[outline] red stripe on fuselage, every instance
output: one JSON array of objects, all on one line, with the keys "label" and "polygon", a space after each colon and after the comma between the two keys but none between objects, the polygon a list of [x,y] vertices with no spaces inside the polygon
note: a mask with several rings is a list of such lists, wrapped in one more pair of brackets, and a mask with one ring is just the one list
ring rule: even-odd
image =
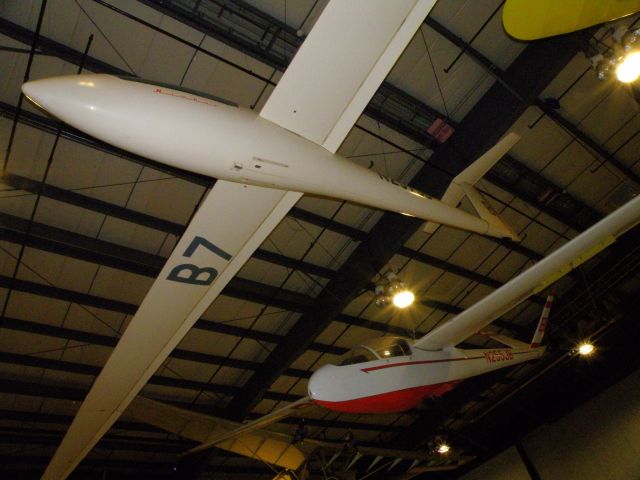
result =
[{"label": "red stripe on fuselage", "polygon": [[480,359],[485,357],[482,356],[475,357],[466,357],[446,359],[431,360],[415,361],[406,362],[392,363],[360,369],[364,372],[368,372],[383,369],[397,367],[402,366],[406,366],[426,364],[440,363],[445,362],[451,362],[467,360]]},{"label": "red stripe on fuselage", "polygon": [[397,413],[405,411],[418,406],[425,398],[433,396],[440,396],[452,389],[459,381],[415,387],[411,388],[344,401],[325,401],[318,399],[313,399],[314,402],[323,407],[333,411],[351,413]]},{"label": "red stripe on fuselage", "polygon": [[[453,358],[433,360],[414,361],[408,362],[391,363],[372,367],[364,368],[360,370],[367,373],[371,371],[396,367],[438,363],[451,362],[481,359],[486,357],[482,356]],[[514,352],[513,355],[518,355],[523,354],[530,353],[530,351],[524,351],[522,352]],[[502,349],[496,349],[497,351]],[[506,348],[501,350],[507,350]]]}]

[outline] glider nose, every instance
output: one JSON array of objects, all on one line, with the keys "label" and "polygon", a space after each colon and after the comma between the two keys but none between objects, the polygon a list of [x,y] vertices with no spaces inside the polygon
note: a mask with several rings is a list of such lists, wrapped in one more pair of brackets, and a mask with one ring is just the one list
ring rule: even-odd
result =
[{"label": "glider nose", "polygon": [[22,91],[27,98],[39,107],[57,116],[56,112],[59,108],[59,106],[73,98],[73,94],[75,81],[68,77],[58,77],[31,81],[23,84]]},{"label": "glider nose", "polygon": [[39,107],[44,109],[44,106],[42,105],[43,101],[47,94],[47,89],[46,87],[47,81],[45,80],[28,81],[22,85],[22,91],[25,96],[33,103]]},{"label": "glider nose", "polygon": [[92,101],[100,79],[101,75],[72,75],[42,79],[28,82],[22,85],[22,91],[27,98],[37,106],[68,123],[75,123],[72,121],[84,112],[95,111],[96,107]]},{"label": "glider nose", "polygon": [[310,378],[308,384],[308,396],[313,400],[317,402],[319,401],[328,400],[327,396],[335,379],[334,376],[336,367],[332,365],[324,365],[313,373]]}]

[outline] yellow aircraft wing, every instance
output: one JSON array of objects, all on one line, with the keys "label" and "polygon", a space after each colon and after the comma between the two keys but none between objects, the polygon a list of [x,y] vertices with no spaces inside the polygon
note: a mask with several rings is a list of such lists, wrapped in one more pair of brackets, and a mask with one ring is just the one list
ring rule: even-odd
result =
[{"label": "yellow aircraft wing", "polygon": [[503,25],[507,33],[516,39],[529,41],[569,33],[603,23],[615,20],[634,13],[640,11],[640,0],[507,0],[503,10]]}]

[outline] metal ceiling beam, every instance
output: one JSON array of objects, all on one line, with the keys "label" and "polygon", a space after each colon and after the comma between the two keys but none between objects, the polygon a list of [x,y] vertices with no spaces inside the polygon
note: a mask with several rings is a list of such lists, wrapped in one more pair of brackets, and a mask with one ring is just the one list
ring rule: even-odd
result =
[{"label": "metal ceiling beam", "polygon": [[[0,352],[0,363],[19,365],[59,371],[69,373],[81,374],[95,377],[100,373],[101,367],[73,362],[7,352]],[[237,393],[240,387],[228,385],[197,381],[181,378],[176,378],[155,374],[150,379],[148,383],[152,385],[212,393],[227,396]],[[274,392],[268,392],[264,397],[272,400],[292,402],[300,399],[300,396],[286,393]]]},{"label": "metal ceiling beam", "polygon": [[[90,345],[114,348],[118,341],[117,337],[87,332],[31,321],[7,317],[1,319],[2,328],[17,331],[26,332],[59,339],[82,342]],[[260,367],[260,363],[251,361],[216,355],[178,348],[175,348],[168,357],[209,365],[217,365],[246,370],[255,370]],[[309,378],[312,373],[305,370],[297,369],[288,369],[284,375],[299,378]],[[0,362],[9,358],[6,353],[0,352]]]},{"label": "metal ceiling beam", "polygon": [[[108,310],[128,315],[135,313],[136,305],[69,290],[22,280],[16,280],[14,286],[15,290],[56,299]],[[234,336],[242,337],[264,342],[275,344],[279,343],[283,337],[275,334],[243,328],[224,323],[201,319],[195,324],[194,328]],[[314,342],[310,349],[340,356],[345,352],[344,348]],[[10,282],[11,277],[0,276],[0,288],[7,288]]]},{"label": "metal ceiling beam", "polygon": [[[86,395],[88,389],[50,384],[41,382],[37,383],[30,381],[0,377],[0,393],[4,393],[74,401],[82,401]],[[305,418],[305,425],[313,427],[360,430],[367,431],[375,431],[389,433],[398,433],[402,431],[403,427],[392,425],[385,425],[336,419]],[[170,402],[180,407],[204,413],[218,415],[215,409],[210,405],[179,402]],[[280,422],[282,423],[299,425],[299,418],[291,417]]]},{"label": "metal ceiling beam", "polygon": [[[99,213],[168,233],[177,237],[181,236],[187,226],[149,215],[105,201],[23,177],[15,174],[5,173],[2,178],[3,183],[16,189],[42,195],[51,199],[90,210]],[[254,258],[288,268],[294,268],[308,274],[329,278],[335,274],[333,270],[307,262],[263,249],[257,249],[252,258]],[[4,225],[10,221],[14,224],[19,223],[7,216],[0,224]],[[63,231],[59,231],[57,237],[64,236]],[[46,226],[41,225],[40,230],[47,229]],[[165,259],[158,266],[163,267]],[[46,238],[51,238],[47,235],[42,235]]]},{"label": "metal ceiling beam", "polygon": [[[106,434],[94,448],[105,450],[115,450],[133,452],[154,452],[172,455],[177,455],[196,445],[194,442],[172,439]],[[0,445],[9,446],[19,444],[33,446],[39,445],[46,446],[57,446],[63,437],[63,432],[50,429],[22,428],[18,429],[7,427],[0,427]],[[221,456],[226,457],[233,455],[221,452]]]},{"label": "metal ceiling beam", "polygon": [[[38,424],[59,425],[70,425],[73,419],[73,415],[66,415],[27,411],[11,410],[4,410],[0,409],[0,421],[25,422]],[[158,433],[166,433],[165,431],[144,423],[125,421],[119,419],[112,428],[112,431],[149,432]],[[315,419],[306,419],[305,424],[311,427],[345,429],[352,428],[352,422],[331,420]],[[373,430],[388,433],[401,433],[402,427],[390,425],[379,425],[378,428]],[[299,425],[299,418],[291,417],[281,422],[293,425]],[[356,430],[371,430],[370,425],[355,422]],[[201,406],[198,410],[211,415],[211,411],[206,412],[207,407],[203,408]],[[362,444],[372,446],[377,445],[370,442],[362,442]],[[338,441],[343,440],[340,438],[327,440],[334,441]]]},{"label": "metal ceiling beam", "polygon": [[[30,247],[87,261],[97,264],[155,278],[164,264],[165,258],[137,250],[34,222],[31,226],[30,236],[25,236],[29,222],[18,217],[0,213],[0,223],[7,228],[0,227],[0,239],[20,244],[25,244]],[[304,312],[312,301],[311,297],[286,290],[278,289],[272,286],[236,278],[224,289],[222,294],[259,303],[269,304],[295,312]],[[408,329],[347,315],[339,315],[334,320],[388,333],[404,335]],[[449,313],[459,313],[461,308],[434,300],[424,299],[420,302],[428,307]],[[306,273],[321,273],[322,268],[302,261],[300,270]],[[481,275],[453,266],[454,272],[466,273],[469,279],[476,280]],[[427,255],[421,255],[416,252],[416,258],[432,259]],[[433,261],[441,266],[447,264],[445,261]]]},{"label": "metal ceiling beam", "polygon": [[[458,433],[472,445],[484,445],[490,452],[503,447],[506,441],[515,442],[524,431],[514,428],[515,417],[506,416],[503,420],[500,411],[510,411],[510,415],[521,416],[520,408],[534,412],[546,409],[546,405],[557,405],[555,401],[542,401],[538,398],[541,388],[537,382],[523,388],[536,372],[546,371],[548,366],[574,346],[561,344],[563,339],[579,339],[579,335],[592,332],[579,332],[581,322],[590,317],[602,302],[636,273],[640,260],[640,228],[636,227],[621,237],[597,257],[580,268],[587,284],[577,283],[560,297],[553,309],[550,323],[547,329],[549,339],[557,339],[548,348],[548,353],[537,363],[532,364],[535,370],[525,376],[508,373],[525,367],[520,366],[502,371],[479,389],[466,381],[455,388],[456,396],[445,397],[439,409],[424,410],[419,421],[396,439],[408,446],[422,445],[434,437],[439,430],[444,428],[454,435]],[[521,392],[507,401],[504,406],[496,407],[496,403],[518,388],[522,388]],[[449,423],[454,420],[468,426],[460,431]],[[533,418],[535,425],[545,421],[544,416],[538,415]],[[640,302],[636,300],[634,305],[630,305],[627,311],[635,312]],[[483,417],[485,409],[495,410],[488,419]],[[470,409],[463,407],[473,399],[475,407]],[[551,389],[548,394],[553,398],[557,390]],[[499,380],[500,388],[492,389]],[[607,355],[612,349],[603,348]],[[508,410],[515,405],[516,411]],[[532,424],[527,424],[527,429],[532,428]],[[496,430],[504,433],[496,435]]]},{"label": "metal ceiling beam", "polygon": [[512,155],[507,154],[496,166],[487,173],[486,179],[503,190],[528,203],[544,213],[579,232],[584,231],[602,218],[601,214],[593,208],[585,204],[522,163],[514,159]]},{"label": "metal ceiling beam", "polygon": [[[73,416],[69,415],[56,414],[32,411],[0,409],[0,420],[5,421],[13,421],[43,424],[68,425],[73,421]],[[124,430],[142,432],[150,432],[159,433],[164,431],[153,426],[142,423],[119,420],[114,425],[113,430]]]},{"label": "metal ceiling beam", "polygon": [[[230,417],[240,419],[244,418],[280,374],[307,348],[309,344],[343,309],[406,241],[422,225],[421,221],[391,214],[385,214],[328,284],[326,289],[317,296],[315,306],[296,323],[286,336],[286,340],[278,345],[264,362],[262,369],[254,373],[228,407],[227,412]],[[481,154],[498,141],[527,107],[511,96],[501,84],[494,84],[467,115],[452,138],[439,148],[410,184],[432,196],[441,197],[450,181],[450,176],[443,174],[440,168],[453,173],[461,171]],[[580,44],[575,34],[529,44],[505,73],[510,82],[519,85],[521,94],[532,102],[546,86],[577,52]]]},{"label": "metal ceiling beam", "polygon": [[[570,121],[561,115],[558,111],[547,104],[541,98],[535,98],[532,104],[537,106],[549,117],[573,136],[596,153],[605,161],[610,163],[626,176],[640,185],[640,177],[630,168],[625,165],[598,142]],[[504,71],[479,51],[431,17],[429,17],[423,22],[442,36],[461,49],[480,65],[507,89],[516,99],[525,99],[520,93],[517,84],[510,83],[506,77]]]},{"label": "metal ceiling beam", "polygon": [[[188,180],[191,176],[194,181],[206,185],[211,183],[210,179],[183,171],[167,169],[161,164],[125,152],[93,139],[87,140],[86,136],[78,131],[64,126],[62,133],[63,138],[71,131],[70,137],[80,138],[91,143],[97,148],[107,151],[111,150],[122,156],[138,163],[145,164]],[[370,113],[374,119],[386,124],[406,136],[424,144],[431,141],[429,135],[425,133],[425,126],[412,115],[410,115],[412,121],[402,120],[388,121],[389,112],[383,116],[377,115],[375,111]],[[402,104],[411,105],[410,112],[431,108],[397,88],[393,87],[393,95]],[[547,208],[547,212],[563,223],[571,226],[575,223],[573,213],[563,213],[557,208]],[[12,35],[17,39],[24,39],[28,36],[24,28],[16,25],[17,33],[13,31],[14,25],[10,23],[6,24],[0,24],[0,32],[5,31],[7,35]],[[59,52],[61,57],[76,64],[81,61],[82,54],[61,45]],[[575,203],[575,199],[556,188],[557,194],[553,200],[557,207]],[[509,192],[530,202],[535,198],[526,189],[520,192],[520,184],[512,184]],[[530,179],[528,185],[541,183],[542,177],[534,172],[529,171],[527,175]],[[0,109],[4,115],[11,116],[11,107],[0,102]],[[528,250],[514,244],[511,248],[517,248],[518,252],[535,259]],[[19,121],[34,122],[34,115],[29,112],[24,112],[28,114],[23,121],[22,117]],[[49,124],[48,129],[53,133],[57,128],[57,122],[48,120]],[[49,42],[48,47],[53,56],[56,51],[56,42]],[[293,209],[290,215],[302,219],[298,215],[305,215],[304,212],[299,212]],[[516,162],[515,166],[521,175],[524,169],[518,167],[522,165]],[[535,201],[532,205],[537,206],[542,202]],[[422,161],[423,159],[413,154],[412,155]],[[548,207],[545,203],[541,203],[543,207]],[[393,144],[386,139],[382,139],[388,143]],[[357,231],[350,231],[357,235]],[[502,165],[503,171],[506,166]],[[389,100],[384,100],[383,104]]]},{"label": "metal ceiling beam", "polygon": [[[291,57],[303,41],[295,29],[240,0],[224,1],[224,6],[213,1],[199,2],[196,10],[188,10],[180,2],[143,0],[147,5],[222,41],[232,47],[240,49],[254,58],[283,71]],[[435,146],[433,138],[426,131],[434,118],[444,118],[443,114],[389,83],[385,82],[365,110],[365,114],[410,138],[424,145]],[[588,215],[586,221],[581,221],[583,217],[576,217],[567,205],[580,209],[581,203],[556,187],[552,200],[540,201],[526,189],[520,188],[523,183],[510,185],[509,192],[539,208],[565,224],[579,231],[586,229],[594,222]],[[424,23],[460,48],[467,49],[469,54],[501,81],[504,86],[512,90],[505,80],[504,74],[483,55],[429,16]],[[501,162],[502,177],[514,169],[522,175],[526,170],[527,186],[544,184],[544,177],[524,167],[520,162],[510,159],[507,166],[505,161]],[[270,36],[273,32],[286,33],[289,44],[288,49],[280,50],[281,56],[276,55],[272,47],[274,38],[265,44],[265,35]],[[233,22],[234,14],[240,16],[239,11],[250,11],[250,19],[243,18],[244,22],[255,22],[256,29],[243,31],[244,25],[223,27],[224,22]],[[215,10],[215,4],[220,8],[220,15],[212,15],[209,6]],[[262,37],[254,32],[264,30]],[[455,122],[447,121],[457,129]],[[487,178],[493,183],[495,176]]]},{"label": "metal ceiling beam", "polygon": [[[37,47],[40,53],[56,56],[68,62],[79,66],[83,61],[83,54],[61,43],[39,34],[38,38]],[[33,44],[34,32],[4,18],[0,17],[0,33],[17,41],[24,44]],[[116,75],[131,75],[131,72],[115,67],[92,56],[87,56],[84,60],[84,68],[91,71],[110,73]]]},{"label": "metal ceiling beam", "polygon": [[[235,277],[223,291],[223,295],[260,304],[266,304],[293,312],[306,312],[312,303],[312,298],[291,291],[278,289],[275,287]],[[38,295],[82,304],[132,315],[136,312],[138,305],[116,300],[99,297],[90,294],[63,289],[49,285],[16,279],[13,289]],[[6,276],[0,276],[0,288],[10,288],[11,278]]]}]

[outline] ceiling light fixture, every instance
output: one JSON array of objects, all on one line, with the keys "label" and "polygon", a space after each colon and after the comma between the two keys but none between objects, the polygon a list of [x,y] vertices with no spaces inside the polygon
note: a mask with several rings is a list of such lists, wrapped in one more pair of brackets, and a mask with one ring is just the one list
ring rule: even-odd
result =
[{"label": "ceiling light fixture", "polygon": [[624,83],[631,83],[636,81],[640,76],[640,49],[637,48],[640,43],[640,29],[630,30],[621,29],[614,32],[613,36],[614,42],[613,46],[606,51],[598,53],[590,57],[591,64],[596,71],[598,80],[607,80],[614,71],[617,79]]},{"label": "ceiling light fixture", "polygon": [[626,55],[616,69],[616,75],[619,81],[626,83],[630,83],[636,81],[640,75],[640,51],[636,51]]},{"label": "ceiling light fixture", "polygon": [[436,449],[437,453],[444,455],[450,452],[451,447],[445,442],[440,442],[442,443],[437,444]]},{"label": "ceiling light fixture", "polygon": [[588,342],[583,342],[577,347],[577,351],[580,355],[585,356],[592,354],[595,348],[594,345]]},{"label": "ceiling light fixture", "polygon": [[375,302],[376,306],[381,308],[392,304],[398,308],[402,309],[411,305],[415,299],[414,295],[397,276],[394,272],[390,271],[383,275],[382,281],[377,284],[375,288],[376,297]]}]

